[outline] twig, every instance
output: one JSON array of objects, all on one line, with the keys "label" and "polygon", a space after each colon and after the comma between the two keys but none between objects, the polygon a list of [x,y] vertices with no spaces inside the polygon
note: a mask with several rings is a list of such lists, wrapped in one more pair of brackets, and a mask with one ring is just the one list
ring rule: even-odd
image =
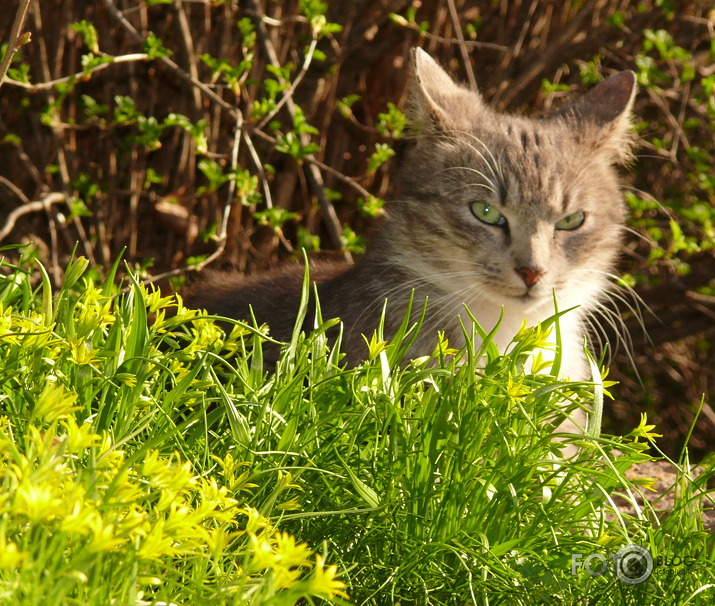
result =
[{"label": "twig", "polygon": [[[188,68],[190,77],[195,81],[198,81],[198,70],[196,64],[196,57],[189,25],[186,13],[180,0],[175,0],[174,4],[178,17],[178,22],[181,33],[180,40],[184,47],[187,57]],[[194,99],[194,104],[197,112],[201,112],[201,97],[197,87],[192,87],[192,91]]]},{"label": "twig", "polygon": [[595,8],[601,0],[589,0],[566,26],[557,40],[549,44],[543,53],[528,64],[527,68],[510,84],[503,97],[499,99],[499,104],[504,107],[509,107],[512,102],[519,98],[527,87],[547,69],[551,61],[557,58],[559,62],[563,61],[563,51],[573,40],[576,36],[583,32],[583,23],[586,18],[593,13]]},{"label": "twig", "polygon": [[454,0],[448,0],[449,11],[457,37],[460,50],[471,89],[477,91],[477,85],[472,66],[469,58],[469,54],[467,49],[458,14]]},{"label": "twig", "polygon": [[[144,283],[153,283],[171,277],[183,274],[192,271],[199,271],[205,267],[223,254],[226,246],[229,219],[234,200],[235,188],[235,180],[231,179],[228,184],[228,190],[226,200],[224,205],[221,226],[217,237],[218,245],[215,251],[203,260],[197,263],[189,265],[162,273],[143,280]],[[234,172],[238,165],[238,155],[243,129],[243,115],[237,108],[237,117],[231,156],[231,170]]]},{"label": "twig", "polygon": [[269,209],[273,207],[272,197],[266,173],[262,163],[253,143],[249,135],[244,131],[243,135],[244,141],[249,150],[250,155],[259,174],[263,188],[266,205]]},{"label": "twig", "polygon": [[7,46],[5,55],[0,66],[0,88],[4,81],[12,60],[20,46],[18,43],[20,39],[21,31],[23,29],[32,0],[21,0],[20,5],[13,24]]},{"label": "twig", "polygon": [[13,183],[4,177],[0,175],[0,182],[4,185],[16,195],[24,204],[28,204],[32,201]]},{"label": "twig", "polygon": [[[202,82],[194,78],[168,57],[162,55],[158,60],[165,65],[179,77],[200,90],[206,96],[216,103],[236,118],[237,108],[227,102]],[[117,8],[112,0],[103,0],[105,4],[114,18],[140,43],[144,43],[144,38],[128,20],[123,15],[121,11]]]},{"label": "twig", "polygon": [[[326,226],[332,245],[338,249],[342,249],[342,241],[341,237],[343,232],[342,226],[332,203],[327,197],[321,173],[313,162],[314,158],[312,155],[307,155],[304,160],[305,173],[312,190],[318,199],[326,222]],[[263,12],[257,0],[246,0],[250,11],[255,12],[256,34],[270,63],[276,67],[280,67],[280,62],[267,32],[262,18]],[[286,108],[291,117],[295,120],[296,108],[292,96],[287,96],[285,103]],[[300,132],[301,145],[307,145],[310,141],[309,134]],[[343,256],[347,262],[352,263],[352,254],[348,251],[344,251]]]},{"label": "twig", "polygon": [[317,45],[317,38],[313,36],[310,46],[306,55],[300,71],[295,78],[288,89],[284,91],[283,96],[273,109],[273,110],[266,115],[256,127],[259,131],[266,125],[277,115],[280,110],[292,97],[297,87],[304,77],[307,72]]},{"label": "twig", "polygon": [[53,204],[66,201],[67,197],[64,193],[54,192],[48,194],[38,201],[33,201],[22,205],[13,210],[8,216],[4,225],[0,231],[0,241],[4,240],[12,231],[18,219],[24,215],[32,212],[36,212],[44,209],[48,209]]},{"label": "twig", "polygon": [[352,178],[314,158],[313,157],[310,161],[322,170],[330,174],[339,180],[347,184],[357,190],[360,194],[366,198],[372,194],[369,191]]},{"label": "twig", "polygon": [[90,76],[115,64],[138,61],[144,61],[149,59],[148,55],[144,53],[135,53],[116,57],[112,57],[112,61],[98,65],[88,70],[53,80],[34,84],[19,81],[8,78],[5,80],[8,84],[26,89],[31,92],[53,89],[56,85],[68,82],[72,80],[86,79]]},{"label": "twig", "polygon": [[[461,42],[458,39],[441,36],[427,32],[423,32],[418,25],[406,21],[399,24],[404,27],[417,32],[426,39],[441,43],[450,44],[456,44]],[[464,40],[464,45],[468,48],[484,48],[499,51],[505,53],[511,49],[507,46],[496,43],[469,40]]]}]

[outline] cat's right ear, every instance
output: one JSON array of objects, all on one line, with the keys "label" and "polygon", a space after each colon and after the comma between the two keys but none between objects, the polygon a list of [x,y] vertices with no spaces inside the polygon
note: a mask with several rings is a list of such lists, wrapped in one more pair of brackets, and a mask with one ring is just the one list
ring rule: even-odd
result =
[{"label": "cat's right ear", "polygon": [[413,78],[408,98],[408,112],[417,135],[445,133],[451,130],[461,130],[467,127],[465,116],[473,114],[475,106],[482,106],[481,96],[476,92],[468,90],[455,82],[437,63],[430,55],[420,48],[412,48]]}]

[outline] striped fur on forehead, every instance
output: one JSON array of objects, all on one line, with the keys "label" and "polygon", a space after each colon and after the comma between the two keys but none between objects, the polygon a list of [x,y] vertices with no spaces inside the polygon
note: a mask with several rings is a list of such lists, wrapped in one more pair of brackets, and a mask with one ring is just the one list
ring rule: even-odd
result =
[{"label": "striped fur on forehead", "polygon": [[[501,128],[477,129],[473,132],[451,130],[443,134],[440,146],[433,146],[431,153],[433,166],[437,157],[440,168],[434,175],[430,172],[422,173],[421,186],[428,184],[432,176],[438,177],[441,190],[448,195],[457,195],[466,190],[490,192],[492,201],[516,210],[520,207],[543,214],[545,218],[561,214],[571,208],[572,201],[577,198],[574,190],[578,190],[585,157],[568,141],[559,140],[560,133],[554,134],[543,128],[535,128],[523,119],[517,128],[506,119]],[[435,194],[435,188],[430,188],[430,193]]]}]

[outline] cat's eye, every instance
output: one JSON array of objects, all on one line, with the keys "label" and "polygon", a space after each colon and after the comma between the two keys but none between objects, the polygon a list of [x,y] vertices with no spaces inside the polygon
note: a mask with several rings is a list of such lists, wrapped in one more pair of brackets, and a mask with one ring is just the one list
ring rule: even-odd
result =
[{"label": "cat's eye", "polygon": [[574,230],[580,227],[584,223],[585,217],[585,212],[579,211],[568,216],[563,219],[556,224],[556,229],[561,230]]},{"label": "cat's eye", "polygon": [[485,223],[491,225],[502,226],[506,225],[506,218],[495,208],[488,203],[480,202],[473,202],[470,207],[472,212],[476,218]]}]

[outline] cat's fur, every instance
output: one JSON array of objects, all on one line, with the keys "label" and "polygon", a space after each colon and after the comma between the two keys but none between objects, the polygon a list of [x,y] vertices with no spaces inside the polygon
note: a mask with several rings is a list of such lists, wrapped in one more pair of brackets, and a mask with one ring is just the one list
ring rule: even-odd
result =
[{"label": "cat's fur", "polygon": [[[524,320],[532,325],[554,314],[553,291],[561,310],[580,306],[562,318],[563,375],[578,379],[588,376],[582,348],[586,316],[597,309],[619,250],[621,230],[626,211],[614,166],[627,160],[630,152],[629,117],[635,91],[635,74],[625,71],[606,80],[566,107],[537,119],[501,114],[487,107],[480,94],[457,85],[427,54],[416,48],[413,57],[414,74],[409,104],[413,138],[399,174],[397,200],[388,205],[388,219],[380,234],[372,240],[364,257],[356,266],[320,265],[311,268],[311,278],[317,283],[323,318],[340,317],[345,326],[343,345],[349,363],[357,363],[368,354],[363,335],[372,335],[387,298],[386,335],[391,335],[402,320],[412,289],[416,308],[428,297],[427,320],[410,354],[427,355],[434,349],[436,330],[445,331],[451,345],[458,346],[464,341],[457,317],[469,323],[463,307],[465,303],[485,330],[492,330],[504,308],[503,322],[495,340],[500,349],[506,348]],[[275,338],[289,339],[299,302],[303,269],[296,264],[258,279],[219,273],[210,274],[188,295],[188,305],[235,318],[250,319],[249,304],[259,323],[268,323]],[[499,211],[508,222],[506,227],[482,223],[469,208],[473,202],[485,202]],[[585,212],[584,224],[570,232],[554,228],[557,222],[577,212]]]}]

